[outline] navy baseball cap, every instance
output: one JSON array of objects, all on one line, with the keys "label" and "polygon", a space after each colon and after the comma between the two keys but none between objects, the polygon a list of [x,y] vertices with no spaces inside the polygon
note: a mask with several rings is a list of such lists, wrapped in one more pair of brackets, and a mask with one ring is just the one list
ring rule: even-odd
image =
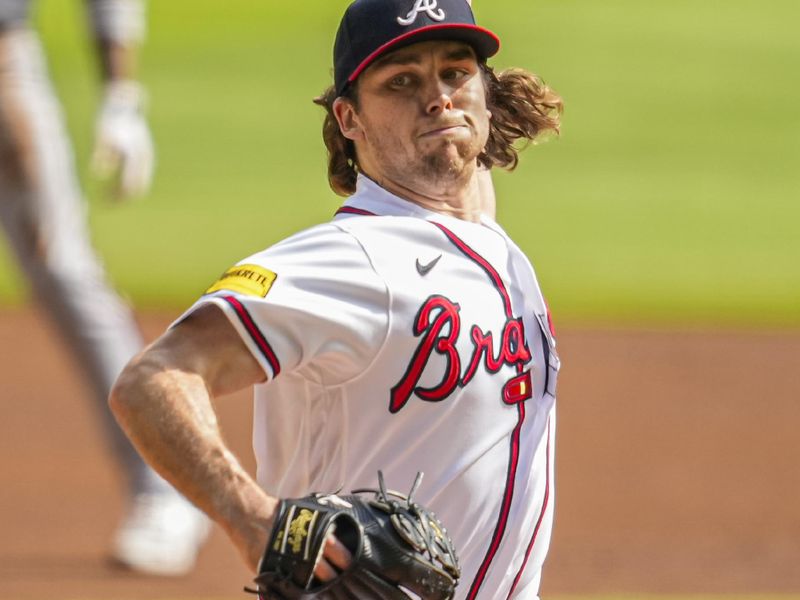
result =
[{"label": "navy baseball cap", "polygon": [[472,46],[480,60],[497,54],[500,45],[499,38],[492,32],[476,25],[473,13],[466,0],[356,0],[348,6],[338,29],[334,46],[334,71],[335,89],[338,97],[372,62],[384,54],[415,43],[434,40],[451,40],[462,41]]}]

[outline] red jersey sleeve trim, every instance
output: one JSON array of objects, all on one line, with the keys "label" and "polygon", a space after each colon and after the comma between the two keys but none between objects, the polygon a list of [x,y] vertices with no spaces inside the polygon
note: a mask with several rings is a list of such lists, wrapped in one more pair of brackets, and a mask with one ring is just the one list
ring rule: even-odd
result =
[{"label": "red jersey sleeve trim", "polygon": [[223,299],[233,308],[241,322],[273,371],[273,378],[278,376],[281,370],[280,363],[277,356],[261,331],[252,318],[249,312],[241,302],[236,298],[232,296],[223,296]]}]

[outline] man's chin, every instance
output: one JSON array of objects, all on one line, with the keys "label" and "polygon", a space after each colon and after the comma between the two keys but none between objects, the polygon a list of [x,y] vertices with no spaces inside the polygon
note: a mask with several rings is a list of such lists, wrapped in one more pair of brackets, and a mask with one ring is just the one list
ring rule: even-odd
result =
[{"label": "man's chin", "polygon": [[430,181],[439,183],[444,182],[454,182],[464,178],[467,174],[465,171],[465,163],[460,157],[454,158],[440,156],[430,157],[424,161],[421,175]]},{"label": "man's chin", "polygon": [[438,177],[457,178],[463,173],[467,165],[474,165],[478,155],[472,156],[472,153],[465,153],[463,148],[455,144],[448,144],[439,148],[435,151],[422,155],[422,160],[425,170],[429,172],[436,173]]}]

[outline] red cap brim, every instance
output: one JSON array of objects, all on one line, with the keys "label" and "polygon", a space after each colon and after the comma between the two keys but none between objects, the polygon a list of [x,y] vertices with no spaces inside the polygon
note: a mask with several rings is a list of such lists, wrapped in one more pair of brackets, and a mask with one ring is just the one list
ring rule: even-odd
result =
[{"label": "red cap brim", "polygon": [[431,25],[419,28],[399,36],[380,46],[365,58],[348,77],[347,82],[351,83],[372,63],[381,56],[391,51],[419,42],[435,40],[448,40],[463,41],[471,45],[475,50],[479,58],[484,59],[491,57],[498,52],[500,45],[500,40],[492,31],[475,25],[458,23],[452,24]]}]

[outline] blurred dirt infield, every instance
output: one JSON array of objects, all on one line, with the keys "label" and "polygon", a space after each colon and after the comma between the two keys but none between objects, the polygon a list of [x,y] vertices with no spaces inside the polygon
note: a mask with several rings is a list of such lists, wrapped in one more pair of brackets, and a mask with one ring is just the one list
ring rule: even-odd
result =
[{"label": "blurred dirt infield", "polygon": [[[543,593],[628,592],[699,593],[800,592],[800,333],[698,333],[566,330],[558,333],[564,365],[559,385],[556,530],[543,581]],[[52,341],[49,329],[33,310],[0,310],[0,393],[3,419],[0,425],[0,599],[60,597],[66,600],[205,597],[247,598],[240,590],[249,578],[230,543],[216,529],[192,576],[171,580],[139,577],[114,570],[105,560],[106,543],[123,508],[113,464],[106,454],[82,386],[64,349]],[[222,399],[218,404],[222,426],[234,450],[251,470],[249,421],[251,412],[249,392]],[[142,322],[151,338],[161,331],[172,315],[146,315]]]}]

